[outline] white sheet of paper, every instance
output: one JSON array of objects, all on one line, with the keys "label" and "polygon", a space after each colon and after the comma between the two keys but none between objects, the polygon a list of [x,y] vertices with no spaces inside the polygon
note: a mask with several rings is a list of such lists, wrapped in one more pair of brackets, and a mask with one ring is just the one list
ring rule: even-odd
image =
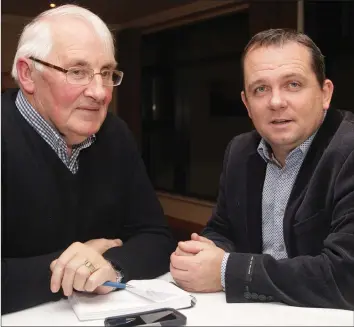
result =
[{"label": "white sheet of paper", "polygon": [[[134,287],[127,287],[126,290],[132,293],[140,296],[155,302],[164,302],[170,300],[179,296],[176,292],[176,290],[172,288],[171,292],[168,292],[168,288],[161,289],[161,283],[154,283],[150,279],[147,283],[145,280],[135,280],[128,282],[128,286],[129,285]],[[176,286],[170,285],[174,288]]]}]

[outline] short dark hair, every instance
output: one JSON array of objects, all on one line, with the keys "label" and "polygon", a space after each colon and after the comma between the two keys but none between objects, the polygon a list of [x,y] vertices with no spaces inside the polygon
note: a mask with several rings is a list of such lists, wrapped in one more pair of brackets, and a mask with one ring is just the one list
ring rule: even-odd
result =
[{"label": "short dark hair", "polygon": [[244,63],[246,55],[252,50],[259,47],[278,46],[282,46],[289,42],[295,42],[308,48],[310,52],[312,64],[311,65],[316,77],[319,84],[322,87],[325,80],[325,66],[324,57],[320,50],[310,37],[303,33],[290,29],[270,29],[260,32],[252,37],[244,49],[241,59],[241,64],[242,80],[243,86],[245,89],[244,68]]}]

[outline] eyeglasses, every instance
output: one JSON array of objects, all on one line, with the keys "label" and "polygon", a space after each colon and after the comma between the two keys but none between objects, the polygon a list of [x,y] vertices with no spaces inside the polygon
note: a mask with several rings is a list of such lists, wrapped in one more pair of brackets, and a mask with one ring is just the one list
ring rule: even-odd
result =
[{"label": "eyeglasses", "polygon": [[95,75],[99,74],[102,78],[102,84],[106,86],[117,86],[121,84],[123,77],[124,73],[122,71],[107,69],[102,69],[99,73],[95,73],[93,69],[81,67],[70,67],[69,69],[65,69],[61,67],[57,66],[31,56],[30,55],[29,59],[51,68],[55,69],[66,74],[66,79],[69,84],[78,85],[88,85],[92,80]]}]

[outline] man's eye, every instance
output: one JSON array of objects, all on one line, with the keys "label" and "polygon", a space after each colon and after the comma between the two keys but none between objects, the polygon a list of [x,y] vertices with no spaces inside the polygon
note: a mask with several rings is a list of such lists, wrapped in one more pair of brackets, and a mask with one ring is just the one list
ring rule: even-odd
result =
[{"label": "man's eye", "polygon": [[266,87],[264,86],[260,86],[255,89],[255,93],[262,93],[266,91]]},{"label": "man's eye", "polygon": [[102,77],[105,78],[111,78],[112,75],[112,71],[106,70],[107,71],[102,71],[101,74]]},{"label": "man's eye", "polygon": [[292,89],[300,87],[300,84],[297,82],[290,82],[289,84],[290,88],[294,88]]},{"label": "man's eye", "polygon": [[87,71],[82,69],[71,69],[70,72],[71,75],[76,78],[82,78],[86,76],[87,76]]}]

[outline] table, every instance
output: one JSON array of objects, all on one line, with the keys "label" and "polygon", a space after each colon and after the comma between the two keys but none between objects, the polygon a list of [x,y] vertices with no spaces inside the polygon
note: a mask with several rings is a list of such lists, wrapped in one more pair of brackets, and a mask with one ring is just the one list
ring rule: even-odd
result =
[{"label": "table", "polygon": [[[187,326],[244,326],[248,325],[275,326],[354,326],[354,312],[345,310],[293,307],[278,303],[226,303],[224,292],[208,294],[195,293],[193,294],[197,299],[197,305],[192,308],[181,310],[182,313],[187,316]],[[32,326],[62,326],[66,325],[75,326],[104,326],[103,320],[85,321],[79,321],[72,310],[68,301],[63,299],[57,302],[44,304],[36,307],[2,316],[2,326],[19,326],[23,325]],[[167,274],[160,277],[162,279],[171,280],[171,276]]]}]

